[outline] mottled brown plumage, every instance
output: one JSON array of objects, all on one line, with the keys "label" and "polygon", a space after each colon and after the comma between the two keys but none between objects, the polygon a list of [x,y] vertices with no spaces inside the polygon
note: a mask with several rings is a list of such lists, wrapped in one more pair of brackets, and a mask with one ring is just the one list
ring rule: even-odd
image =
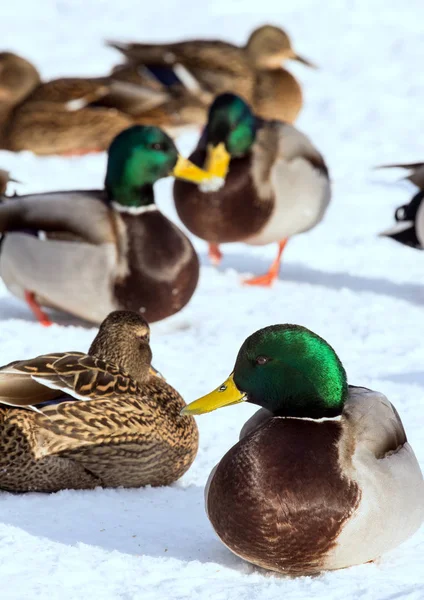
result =
[{"label": "mottled brown plumage", "polygon": [[118,311],[110,315],[104,322],[87,355],[75,352],[46,355],[30,360],[14,362],[0,369],[0,488],[14,492],[37,491],[51,492],[66,488],[89,489],[97,486],[112,487],[138,487],[146,485],[168,485],[180,477],[190,466],[197,452],[198,434],[194,420],[190,417],[180,417],[179,412],[185,404],[180,395],[162,378],[154,373],[150,365],[149,328],[142,316],[126,311]]},{"label": "mottled brown plumage", "polygon": [[26,60],[11,53],[0,53],[0,143],[3,148],[14,151],[29,150],[41,155],[56,154],[75,154],[106,150],[115,136],[121,131],[134,123],[133,114],[139,117],[169,100],[169,94],[165,89],[157,90],[154,86],[140,82],[131,83],[117,80],[112,77],[86,78],[62,78],[42,83],[36,69]]},{"label": "mottled brown plumage", "polygon": [[207,114],[207,105],[210,98],[209,94],[203,96],[192,92],[181,86],[166,87],[147,73],[143,72],[143,68],[130,64],[118,65],[112,72],[111,77],[117,81],[122,81],[138,85],[146,86],[161,94],[166,94],[166,100],[160,104],[149,109],[145,108],[141,111],[137,105],[127,106],[124,112],[130,115],[136,123],[154,125],[163,128],[171,135],[175,135],[191,127],[200,127],[204,125]]},{"label": "mottled brown plumage", "polygon": [[[170,44],[108,43],[124,54],[130,64],[154,68],[171,68],[182,83],[178,85],[172,84],[172,88],[185,87],[202,99],[206,118],[207,104],[217,95],[230,91],[236,93],[252,104],[257,114],[264,118],[277,119],[293,122],[302,108],[302,95],[300,86],[294,77],[281,66],[287,59],[298,60],[312,67],[310,63],[296,54],[286,33],[276,26],[266,25],[257,29],[252,33],[244,47],[237,46],[220,40],[192,40]],[[178,71],[182,67],[189,74],[186,82],[184,74]]]}]

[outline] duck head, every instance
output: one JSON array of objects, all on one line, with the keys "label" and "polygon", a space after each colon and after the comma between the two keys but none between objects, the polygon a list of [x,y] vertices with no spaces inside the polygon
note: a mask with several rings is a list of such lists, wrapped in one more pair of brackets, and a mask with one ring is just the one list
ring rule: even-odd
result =
[{"label": "duck head", "polygon": [[163,131],[158,127],[137,125],[120,132],[112,142],[109,149],[105,186],[108,198],[113,204],[116,209],[125,212],[131,212],[135,214],[154,202],[153,191],[153,184],[161,178],[172,176],[190,181],[196,184],[200,184],[217,178],[179,155],[173,140]]},{"label": "duck head", "polygon": [[316,68],[314,64],[297,54],[294,50],[290,39],[286,32],[278,27],[270,25],[264,25],[254,30],[249,38],[245,48],[252,64],[258,69],[279,69],[285,61],[289,59],[295,60],[303,64],[312,68]]},{"label": "duck head", "polygon": [[150,347],[150,329],[146,320],[139,314],[133,311],[119,310],[110,313],[100,326],[98,333],[91,345],[88,354],[117,366],[125,371],[140,383],[144,382],[151,373],[151,367],[152,353]]},{"label": "duck head", "polygon": [[240,97],[231,93],[225,93],[216,97],[209,110],[208,120],[205,133],[207,150],[206,168],[209,173],[217,177],[224,178],[227,174],[231,159],[246,156],[250,151],[255,140],[259,121],[252,111],[249,105]]},{"label": "duck head", "polygon": [[10,106],[14,106],[21,103],[41,82],[39,74],[35,67],[27,60],[11,52],[0,52],[0,102]]},{"label": "duck head", "polygon": [[246,339],[238,354],[233,372],[223,384],[211,393],[191,403],[183,410],[184,414],[201,414],[225,406],[245,401],[259,405],[277,416],[320,418],[337,416],[342,412],[348,389],[345,369],[334,350],[325,340],[306,328],[296,325],[272,325],[256,332]]}]

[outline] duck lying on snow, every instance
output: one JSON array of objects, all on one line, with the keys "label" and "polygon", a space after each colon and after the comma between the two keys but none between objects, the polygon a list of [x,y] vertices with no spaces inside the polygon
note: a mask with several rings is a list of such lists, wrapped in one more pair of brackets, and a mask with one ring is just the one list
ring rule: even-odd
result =
[{"label": "duck lying on snow", "polygon": [[205,495],[208,516],[218,536],[235,554],[259,566],[291,575],[308,575],[327,569],[337,569],[371,561],[404,541],[419,528],[424,518],[424,486],[422,474],[397,412],[384,395],[362,387],[348,386],[345,371],[337,355],[325,340],[305,328],[294,325],[275,325],[258,331],[248,338],[240,349],[233,372],[224,384],[210,394],[188,405],[181,413],[191,415],[208,412],[227,405],[248,401],[263,407],[243,427],[240,441],[230,449],[211,473]]},{"label": "duck lying on snow", "polygon": [[212,179],[210,175],[179,156],[173,140],[157,127],[134,126],[119,134],[110,146],[104,190],[53,192],[6,198],[0,205],[0,232],[5,234],[0,255],[0,274],[9,290],[20,298],[27,300],[41,322],[50,323],[38,305],[54,307],[98,324],[112,311],[121,308],[141,312],[149,322],[160,320],[177,312],[187,304],[196,288],[199,272],[198,258],[188,237],[158,210],[154,200],[153,185],[160,178],[172,175],[199,182]]},{"label": "duck lying on snow", "polygon": [[168,485],[182,476],[197,455],[198,433],[193,417],[182,417],[178,414],[185,404],[181,397],[151,366],[152,353],[149,344],[149,327],[143,317],[129,311],[115,311],[103,323],[87,354],[76,352],[53,353],[32,359],[12,362],[0,369],[0,488],[14,492],[37,491],[51,492],[66,488],[87,489],[97,487],[137,487],[147,485]]}]

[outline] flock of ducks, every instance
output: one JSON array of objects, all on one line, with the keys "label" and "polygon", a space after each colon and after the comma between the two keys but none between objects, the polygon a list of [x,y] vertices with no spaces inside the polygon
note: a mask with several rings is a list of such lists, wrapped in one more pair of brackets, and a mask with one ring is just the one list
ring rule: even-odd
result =
[{"label": "flock of ducks", "polygon": [[[108,150],[104,189],[6,196],[9,174],[0,170],[0,274],[9,291],[26,302],[43,326],[51,323],[44,307],[59,309],[101,326],[87,354],[79,352],[53,353],[10,363],[0,369],[0,489],[15,492],[170,485],[191,467],[198,448],[198,430],[193,416],[245,401],[258,405],[260,409],[242,428],[239,442],[229,450],[209,476],[205,494],[207,514],[219,538],[235,554],[260,567],[290,575],[306,575],[372,561],[410,537],[424,521],[424,481],[397,411],[383,394],[348,384],[346,372],[334,349],[322,338],[300,325],[274,325],[255,332],[241,346],[232,374],[218,389],[188,405],[152,365],[149,324],[181,311],[195,292],[199,274],[199,259],[188,237],[156,207],[153,186],[160,178],[174,176],[173,194],[177,213],[188,230],[208,243],[211,262],[221,261],[221,243],[278,244],[277,257],[266,274],[247,280],[246,284],[270,286],[278,275],[283,250],[291,236],[310,230],[321,221],[332,196],[326,162],[310,140],[293,125],[303,102],[299,83],[281,64],[291,58],[313,66],[294,52],[288,35],[274,25],[255,29],[243,48],[221,41],[190,41],[165,45],[109,42],[126,57],[108,76],[94,79],[61,79],[43,83],[33,64],[9,52],[0,53],[0,139],[3,149],[70,155]],[[423,190],[409,204],[396,210],[396,228],[383,234],[414,247],[424,247]],[[181,158],[171,136],[184,127],[204,127],[190,159]],[[411,181],[424,188],[424,165],[404,165],[412,170]]]}]

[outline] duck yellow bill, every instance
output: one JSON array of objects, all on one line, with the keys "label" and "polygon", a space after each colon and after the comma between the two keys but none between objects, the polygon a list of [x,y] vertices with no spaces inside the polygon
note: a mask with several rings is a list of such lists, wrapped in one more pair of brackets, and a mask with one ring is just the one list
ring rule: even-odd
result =
[{"label": "duck yellow bill", "polygon": [[231,157],[225,147],[225,144],[222,142],[215,146],[209,145],[207,151],[207,156],[205,168],[206,168],[207,172],[216,177],[220,178],[225,179],[228,172]]},{"label": "duck yellow bill", "polygon": [[212,183],[217,181],[217,176],[197,166],[189,160],[180,156],[179,156],[176,164],[171,173],[174,177],[186,180],[198,184]]},{"label": "duck yellow bill", "polygon": [[218,388],[212,392],[194,401],[181,410],[181,415],[196,415],[210,412],[222,407],[239,403],[245,401],[245,394],[238,389],[233,380],[233,374],[231,374],[225,382]]}]

